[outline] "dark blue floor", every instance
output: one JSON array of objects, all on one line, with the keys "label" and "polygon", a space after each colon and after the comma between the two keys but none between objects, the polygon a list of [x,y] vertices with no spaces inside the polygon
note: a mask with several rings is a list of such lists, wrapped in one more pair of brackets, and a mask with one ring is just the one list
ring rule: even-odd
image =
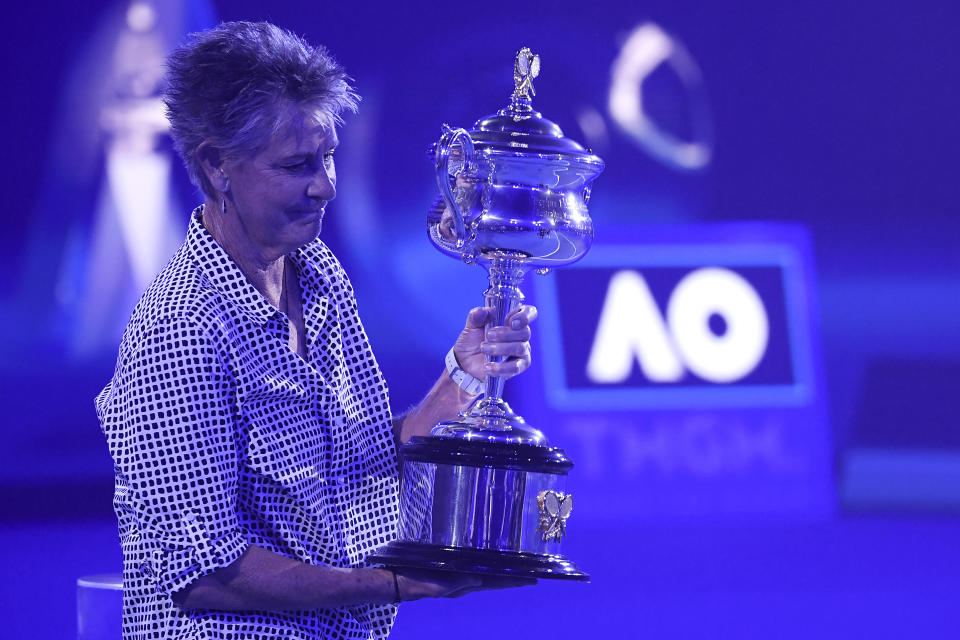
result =
[{"label": "dark blue floor", "polygon": [[[543,582],[534,587],[472,595],[458,600],[405,603],[392,636],[397,639],[596,638],[959,638],[960,630],[960,518],[858,516],[821,523],[735,523],[638,524],[625,529],[607,526],[574,531],[564,550],[594,577],[591,584]],[[5,615],[0,638],[75,638],[75,579],[80,575],[118,570],[120,561],[112,520],[3,525],[0,542],[4,551],[4,577],[0,600]]]},{"label": "dark blue floor", "polygon": [[650,525],[628,530],[587,530],[567,547],[594,574],[591,585],[547,584],[510,593],[493,593],[449,603],[416,603],[405,608],[396,628],[396,638],[436,637],[489,638],[506,629],[506,637],[619,638],[960,638],[960,610],[957,596],[960,585],[960,520],[932,520],[870,517],[800,525]]}]

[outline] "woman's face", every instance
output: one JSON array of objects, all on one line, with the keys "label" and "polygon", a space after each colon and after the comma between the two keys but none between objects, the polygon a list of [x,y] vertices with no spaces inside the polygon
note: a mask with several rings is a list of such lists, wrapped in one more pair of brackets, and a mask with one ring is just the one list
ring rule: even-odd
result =
[{"label": "woman's face", "polygon": [[312,241],[319,235],[326,204],[336,196],[336,175],[333,156],[338,140],[334,124],[328,116],[290,104],[285,124],[262,151],[252,157],[237,161],[224,161],[223,169],[229,179],[228,200],[234,209],[243,233],[266,257],[275,258],[288,253]]}]

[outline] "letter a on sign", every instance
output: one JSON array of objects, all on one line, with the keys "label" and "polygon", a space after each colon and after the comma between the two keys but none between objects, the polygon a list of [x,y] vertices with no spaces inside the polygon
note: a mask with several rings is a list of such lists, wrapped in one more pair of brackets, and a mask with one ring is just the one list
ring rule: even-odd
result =
[{"label": "letter a on sign", "polygon": [[638,362],[644,374],[649,380],[657,382],[675,382],[684,376],[684,367],[678,356],[671,337],[649,288],[641,275],[634,270],[623,270],[615,273],[611,278],[587,366],[587,375],[596,383],[617,383],[625,381],[630,375],[634,362]]}]

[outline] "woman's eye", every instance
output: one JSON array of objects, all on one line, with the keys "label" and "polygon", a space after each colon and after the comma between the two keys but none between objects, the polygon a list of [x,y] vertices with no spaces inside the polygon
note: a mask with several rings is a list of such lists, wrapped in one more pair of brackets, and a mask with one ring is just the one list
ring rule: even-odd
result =
[{"label": "woman's eye", "polygon": [[302,161],[300,162],[284,165],[283,168],[289,171],[298,171],[304,169],[307,165],[307,161]]}]

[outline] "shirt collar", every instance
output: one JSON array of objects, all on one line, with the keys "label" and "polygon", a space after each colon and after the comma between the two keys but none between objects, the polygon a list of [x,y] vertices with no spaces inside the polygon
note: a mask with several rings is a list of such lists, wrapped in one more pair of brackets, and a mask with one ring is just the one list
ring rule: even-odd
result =
[{"label": "shirt collar", "polygon": [[321,240],[316,240],[296,250],[291,256],[297,268],[298,276],[302,290],[306,293],[319,292],[322,297],[328,295],[331,287],[330,274],[325,273],[318,251],[323,246]]},{"label": "shirt collar", "polygon": [[202,223],[203,205],[193,211],[189,225],[186,244],[191,256],[198,266],[201,272],[226,299],[234,303],[256,323],[263,325],[278,312],[249,281],[236,263],[212,236]]}]

